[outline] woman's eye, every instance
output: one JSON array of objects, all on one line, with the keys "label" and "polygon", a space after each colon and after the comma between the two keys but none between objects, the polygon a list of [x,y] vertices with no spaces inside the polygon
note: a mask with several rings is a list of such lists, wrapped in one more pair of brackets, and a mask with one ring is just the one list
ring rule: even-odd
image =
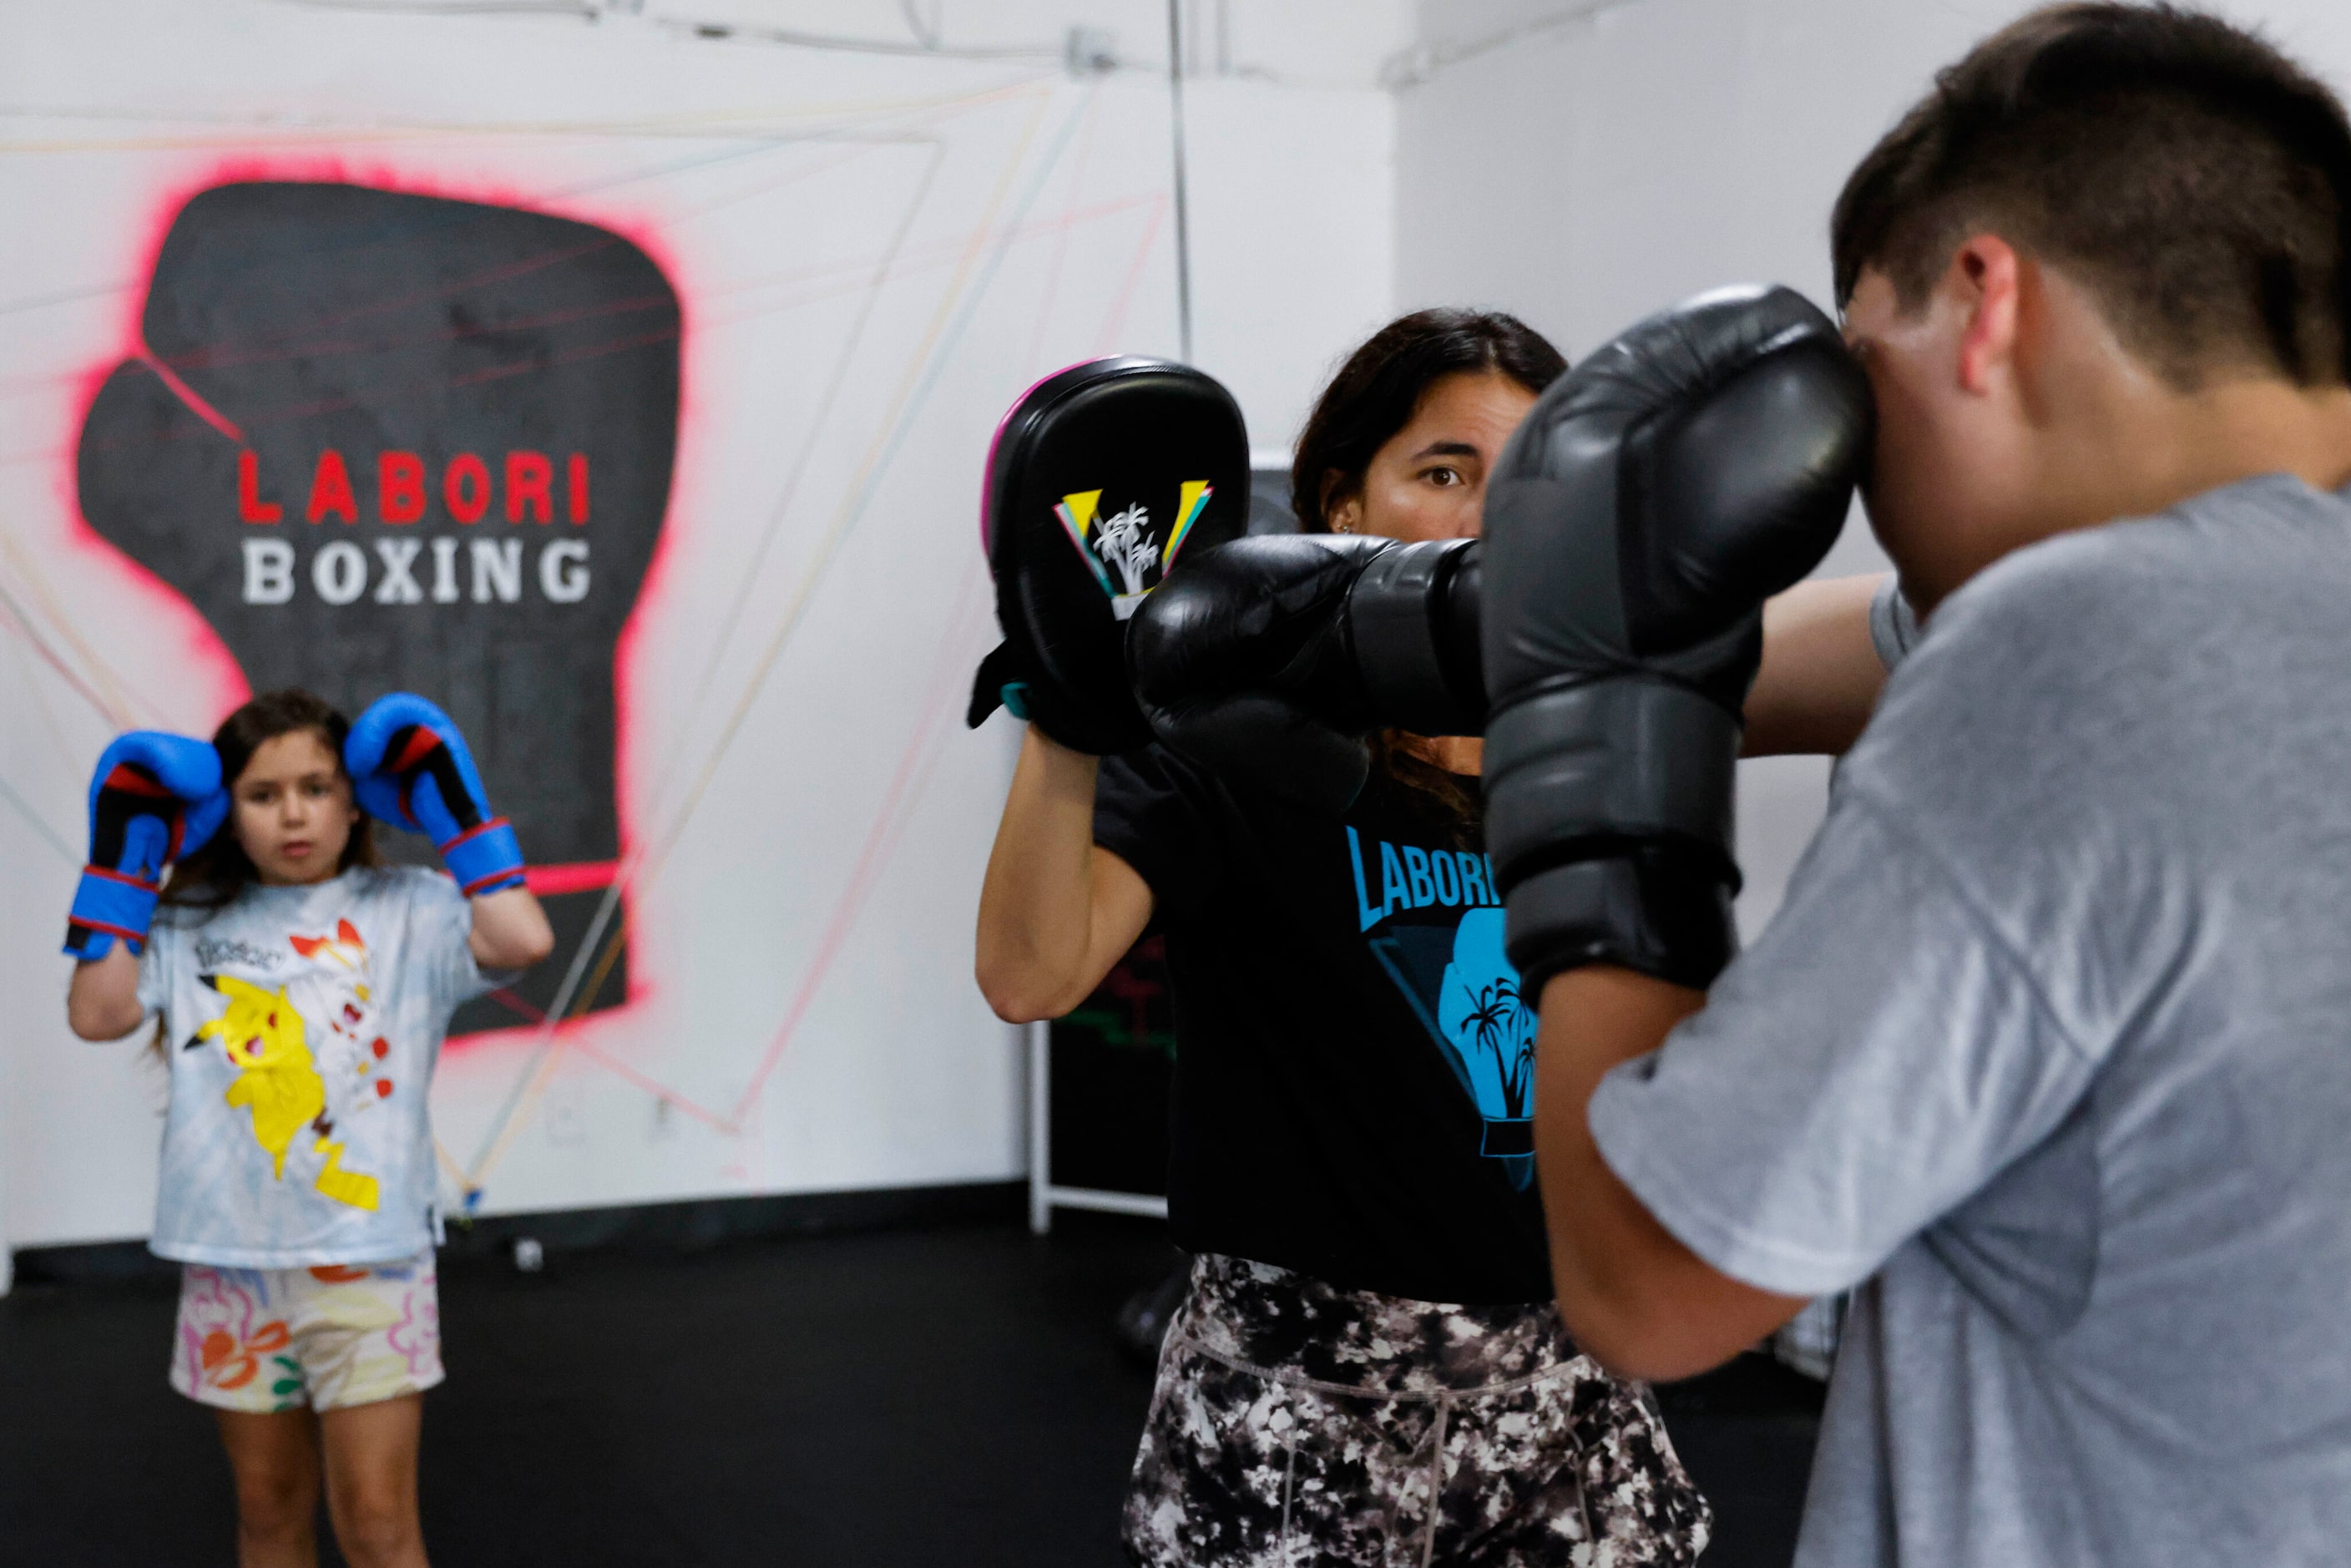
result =
[{"label": "woman's eye", "polygon": [[1448,467],[1438,467],[1429,471],[1426,476],[1433,484],[1442,487],[1448,487],[1463,483],[1462,477],[1458,470]]}]

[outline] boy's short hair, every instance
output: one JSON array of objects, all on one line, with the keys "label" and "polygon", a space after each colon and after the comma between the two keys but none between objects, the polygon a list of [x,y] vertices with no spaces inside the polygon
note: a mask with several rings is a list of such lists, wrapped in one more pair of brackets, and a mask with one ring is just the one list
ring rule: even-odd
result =
[{"label": "boy's short hair", "polygon": [[1886,273],[1906,311],[1920,305],[1967,235],[1990,230],[2064,267],[2089,287],[2126,346],[2185,391],[2219,368],[2280,373],[2305,387],[2342,382],[2350,365],[2351,126],[2331,91],[2260,37],[2218,18],[2170,6],[2098,3],[2053,5],[2018,20],[1938,75],[1935,87],[1858,165],[1837,201],[1831,226],[1837,299],[1846,305],[1865,267]]}]

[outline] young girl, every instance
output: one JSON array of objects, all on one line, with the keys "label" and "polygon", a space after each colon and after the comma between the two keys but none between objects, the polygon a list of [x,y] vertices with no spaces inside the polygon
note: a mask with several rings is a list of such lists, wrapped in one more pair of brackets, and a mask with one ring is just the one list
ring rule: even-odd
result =
[{"label": "young girl", "polygon": [[[147,731],[122,737],[101,758],[91,797],[93,853],[69,921],[69,1024],[82,1039],[115,1040],[154,1012],[171,1084],[152,1250],[185,1265],[170,1381],[183,1395],[214,1407],[237,1483],[240,1562],[247,1568],[311,1565],[321,1476],[338,1543],[353,1568],[423,1568],[415,1479],[423,1389],[442,1381],[434,1263],[434,1161],[425,1094],[451,1012],[549,952],[553,936],[524,879],[513,829],[489,812],[465,743],[447,717],[420,697],[392,695],[352,723],[307,691],[259,695],[229,716],[210,743]],[[432,836],[455,878],[378,862],[371,814]]]}]

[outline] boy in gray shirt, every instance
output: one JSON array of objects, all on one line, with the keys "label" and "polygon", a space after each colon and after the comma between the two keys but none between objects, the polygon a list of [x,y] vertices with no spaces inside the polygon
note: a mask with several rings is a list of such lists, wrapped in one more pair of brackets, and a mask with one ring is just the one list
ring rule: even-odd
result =
[{"label": "boy in gray shirt", "polygon": [[2260,41],[2212,19],[2154,7],[2074,5],[2035,14],[1979,47],[1862,164],[1835,217],[1838,292],[1878,402],[1871,517],[1927,627],[1837,777],[1830,813],[1769,930],[1704,995],[1602,961],[1552,975],[1542,991],[1538,1153],[1562,1312],[1581,1343],[1620,1373],[1681,1376],[1736,1353],[1815,1295],[1861,1285],[1830,1392],[1799,1564],[2307,1564],[2351,1560],[2351,390],[2345,386],[2351,131],[2327,92]]}]

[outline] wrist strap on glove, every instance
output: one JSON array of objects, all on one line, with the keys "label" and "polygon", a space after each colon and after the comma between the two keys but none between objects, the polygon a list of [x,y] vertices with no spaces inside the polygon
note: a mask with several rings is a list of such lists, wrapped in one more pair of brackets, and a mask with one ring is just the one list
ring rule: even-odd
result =
[{"label": "wrist strap on glove", "polygon": [[967,728],[977,728],[999,706],[1024,723],[1029,717],[1026,697],[1031,683],[1020,660],[1008,641],[1000,643],[984,657],[975,673],[973,688],[966,712]]},{"label": "wrist strap on glove", "polygon": [[1506,947],[1530,997],[1564,968],[1607,962],[1698,989],[1709,984],[1738,950],[1730,903],[1740,883],[1733,853],[1733,788],[1740,721],[1707,697],[1671,682],[1626,677],[1539,692],[1496,715],[1487,732],[1488,842],[1507,908]]},{"label": "wrist strap on glove", "polygon": [[524,860],[517,835],[508,820],[501,816],[486,821],[437,846],[450,873],[467,898],[525,884]]},{"label": "wrist strap on glove", "polygon": [[1604,857],[1554,865],[1511,885],[1506,895],[1505,946],[1530,1006],[1535,1006],[1548,979],[1569,969],[1593,964],[1614,965],[1695,989],[1706,989],[1739,950],[1729,888],[1706,859],[1665,844],[1620,844],[1593,846]]},{"label": "wrist strap on glove", "polygon": [[123,940],[134,955],[141,953],[161,894],[158,883],[91,864],[83,871],[71,904],[64,951],[80,960],[93,960],[105,956],[117,938]]},{"label": "wrist strap on glove", "polygon": [[1111,756],[1140,747],[1150,740],[1148,729],[1132,728],[1092,716],[1037,670],[1033,659],[1008,636],[985,657],[977,670],[966,716],[967,727],[976,728],[1000,706],[1018,719],[1032,725],[1063,747],[1097,756]]},{"label": "wrist strap on glove", "polygon": [[1484,728],[1487,705],[1481,670],[1478,611],[1479,582],[1478,542],[1453,540],[1396,546],[1374,556],[1350,591],[1347,608],[1351,649],[1365,695],[1381,726],[1426,736],[1471,736]]}]

